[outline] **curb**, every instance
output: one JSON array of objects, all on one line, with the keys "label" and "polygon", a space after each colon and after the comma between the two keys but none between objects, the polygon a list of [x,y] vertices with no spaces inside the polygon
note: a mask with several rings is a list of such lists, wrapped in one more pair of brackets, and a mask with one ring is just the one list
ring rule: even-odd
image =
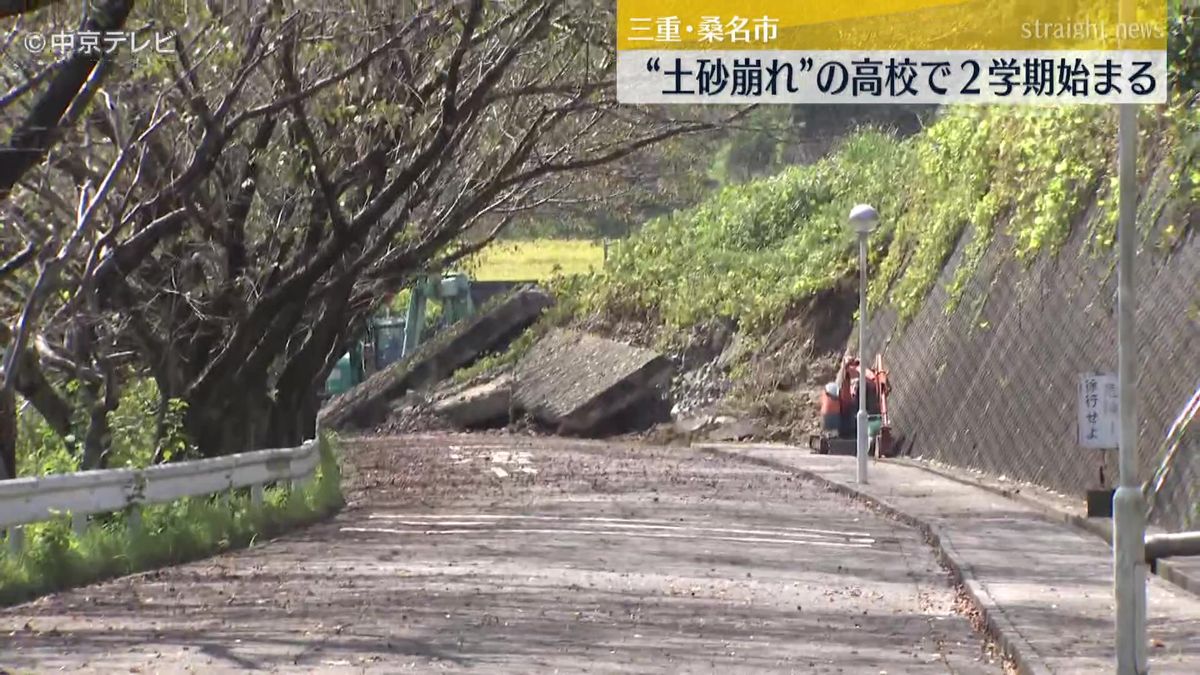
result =
[{"label": "curb", "polygon": [[763,466],[783,470],[815,483],[831,491],[865,503],[921,531],[932,545],[940,560],[950,571],[956,582],[962,586],[983,617],[987,635],[995,641],[1004,655],[1013,661],[1021,675],[1051,675],[1052,671],[1006,616],[1000,606],[976,577],[973,570],[935,525],[886,503],[879,498],[848,484],[831,479],[809,470],[768,459],[750,456],[726,449],[710,446],[695,446],[702,452],[727,456]]},{"label": "curb", "polygon": [[1200,595],[1200,579],[1193,573],[1184,572],[1180,566],[1167,560],[1159,560],[1150,566],[1154,574],[1167,582],[1196,595]]},{"label": "curb", "polygon": [[[1026,496],[1021,493],[962,476],[906,458],[889,460],[900,465],[918,469],[1019,502],[1034,509],[1051,520],[1061,522],[1100,538],[1112,547],[1112,536],[1111,521],[1107,519],[1092,519],[1055,508],[1038,499]],[[1169,583],[1200,597],[1200,578],[1194,573],[1186,572],[1181,566],[1166,559],[1161,559],[1149,565],[1152,573]]]}]

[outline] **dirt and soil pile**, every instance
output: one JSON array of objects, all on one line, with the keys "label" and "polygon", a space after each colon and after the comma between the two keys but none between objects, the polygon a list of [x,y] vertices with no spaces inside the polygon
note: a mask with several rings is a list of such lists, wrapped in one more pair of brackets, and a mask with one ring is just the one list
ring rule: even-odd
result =
[{"label": "dirt and soil pile", "polygon": [[834,378],[851,330],[857,289],[847,282],[808,300],[766,335],[746,335],[730,320],[713,321],[696,327],[661,352],[647,347],[655,343],[654,329],[634,323],[607,324],[594,318],[576,320],[574,329],[548,329],[516,362],[462,382],[452,382],[447,371],[441,381],[397,398],[386,390],[376,395],[385,415],[369,423],[380,433],[408,433],[416,431],[498,429],[603,437],[631,433],[658,443],[686,444],[702,441],[768,440],[802,443],[819,430],[818,412],[821,389]]}]

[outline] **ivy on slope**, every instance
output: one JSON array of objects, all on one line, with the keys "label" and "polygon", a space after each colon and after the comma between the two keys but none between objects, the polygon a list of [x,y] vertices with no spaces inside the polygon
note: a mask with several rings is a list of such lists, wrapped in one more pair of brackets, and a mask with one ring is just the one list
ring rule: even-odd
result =
[{"label": "ivy on slope", "polygon": [[[646,223],[640,232],[622,246],[604,271],[571,290],[584,312],[661,324],[670,329],[683,329],[716,316],[731,317],[750,332],[766,330],[799,297],[808,296],[856,268],[846,255],[854,239],[845,226],[845,215],[856,201],[874,202],[884,213],[903,210],[904,186],[914,160],[912,149],[884,132],[865,131],[848,140],[835,156],[813,165],[792,167],[771,178],[725,188],[700,206]],[[883,224],[885,238],[892,224]]]},{"label": "ivy on slope", "polygon": [[[1109,189],[1106,177],[1115,155],[1115,117],[1109,106],[1033,107],[963,107],[952,108],[922,133],[903,141],[878,130],[862,131],[848,138],[834,154],[815,165],[790,168],[772,178],[726,188],[698,206],[649,223],[620,249],[604,271],[579,281],[568,290],[579,314],[600,314],[612,320],[636,320],[662,326],[669,335],[716,317],[732,318],[746,334],[760,334],[782,319],[787,310],[816,291],[829,287],[857,269],[853,237],[844,220],[854,202],[877,205],[885,221],[872,239],[873,303],[889,301],[906,321],[920,308],[962,235],[972,226],[972,236],[949,289],[952,309],[1002,226],[1012,244],[1011,254],[1027,263],[1040,254],[1057,252],[1070,236],[1071,228],[1098,195],[1100,208],[1113,212],[1115,205],[1102,199]],[[1151,141],[1164,111],[1151,109],[1143,114],[1143,131]],[[1112,245],[1112,227],[1101,227],[1092,232],[1098,245]],[[1184,130],[1195,117],[1195,110],[1185,110],[1176,128]],[[1156,143],[1144,143],[1146,156],[1155,151]]]},{"label": "ivy on slope", "polygon": [[951,310],[975,272],[1001,220],[1005,221],[1018,258],[1027,262],[1041,252],[1056,252],[1069,236],[1073,222],[1096,191],[1110,157],[1114,127],[1108,107],[1080,106],[1076,107],[1026,108],[967,107],[953,110],[914,141],[920,161],[909,209],[898,215],[897,234],[872,288],[873,299],[887,294],[903,320],[911,317],[920,307],[969,223],[975,231],[949,289]]},{"label": "ivy on slope", "polygon": [[[1195,94],[1190,106],[1173,108],[1168,119],[1169,131],[1169,152],[1173,158],[1171,179],[1173,187],[1189,206],[1193,206],[1200,197],[1200,94]],[[1181,225],[1174,224],[1175,234],[1181,234]]]}]

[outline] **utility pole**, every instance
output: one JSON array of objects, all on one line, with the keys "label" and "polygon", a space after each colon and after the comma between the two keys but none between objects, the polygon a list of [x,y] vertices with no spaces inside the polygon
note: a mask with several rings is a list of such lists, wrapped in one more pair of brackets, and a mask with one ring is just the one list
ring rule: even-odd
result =
[{"label": "utility pole", "polygon": [[[1119,187],[1118,260],[1118,376],[1120,421],[1119,444],[1119,486],[1114,496],[1113,542],[1117,671],[1119,675],[1142,675],[1148,672],[1146,649],[1146,588],[1145,541],[1146,513],[1144,500],[1137,476],[1136,354],[1137,344],[1135,321],[1135,258],[1138,238],[1136,224],[1138,191],[1137,170],[1137,104],[1119,104],[1118,155]],[[1136,21],[1136,0],[1120,0],[1119,24],[1128,26]]]}]

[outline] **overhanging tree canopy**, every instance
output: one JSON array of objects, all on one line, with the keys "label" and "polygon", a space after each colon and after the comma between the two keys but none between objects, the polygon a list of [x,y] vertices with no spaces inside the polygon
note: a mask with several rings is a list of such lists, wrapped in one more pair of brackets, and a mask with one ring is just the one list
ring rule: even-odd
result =
[{"label": "overhanging tree canopy", "polygon": [[[615,105],[612,8],[574,0],[348,2],[331,11],[319,2],[277,0],[225,9],[193,3],[191,16],[172,15],[180,3],[168,3],[147,11],[178,34],[173,53],[114,54],[99,59],[72,102],[63,114],[77,113],[79,123],[47,135],[59,144],[12,177],[0,217],[0,321],[17,326],[18,351],[36,353],[33,366],[81,383],[91,420],[82,445],[94,465],[103,454],[107,417],[123,379],[142,374],[153,377],[163,398],[187,402],[187,429],[205,455],[294,442],[313,429],[317,389],[351,336],[378,304],[417,275],[450,263],[484,245],[517,214],[558,200],[590,172],[667,138],[712,127]],[[43,396],[28,397],[49,420],[54,416],[54,390],[42,376]],[[468,241],[467,231],[491,233]]]}]

